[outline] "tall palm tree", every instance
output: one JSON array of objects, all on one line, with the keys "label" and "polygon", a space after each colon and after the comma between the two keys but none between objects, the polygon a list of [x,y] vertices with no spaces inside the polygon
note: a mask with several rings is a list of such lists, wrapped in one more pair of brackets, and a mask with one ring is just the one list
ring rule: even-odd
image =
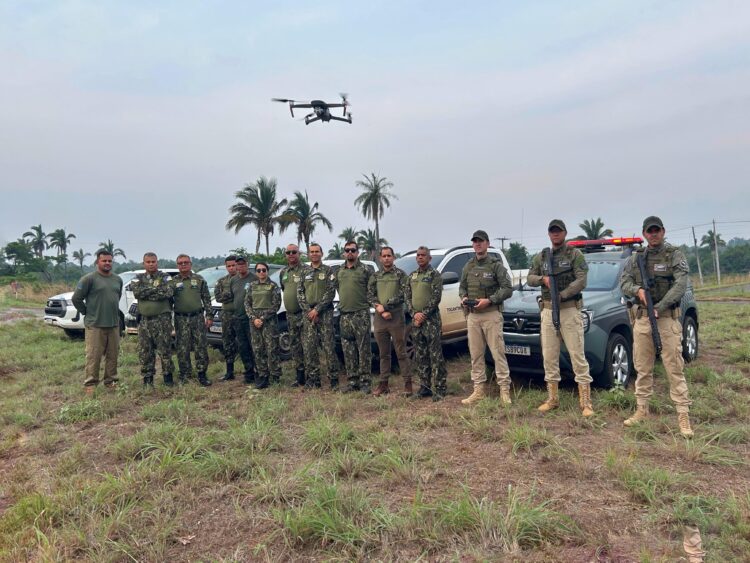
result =
[{"label": "tall palm tree", "polygon": [[360,232],[353,227],[345,227],[342,231],[338,236],[338,238],[343,240],[344,243],[351,241],[355,241]]},{"label": "tall palm tree", "polygon": [[119,256],[125,259],[127,258],[124,252],[121,248],[115,248],[113,241],[109,238],[106,243],[104,242],[99,242],[99,250],[104,250],[113,257],[113,259]]},{"label": "tall palm tree", "polygon": [[259,253],[261,236],[265,236],[266,248],[266,255],[270,255],[269,244],[269,236],[274,233],[276,225],[281,223],[282,209],[288,203],[285,198],[277,201],[277,182],[275,178],[268,179],[262,176],[255,184],[248,184],[241,190],[235,192],[235,197],[240,201],[232,205],[228,210],[232,214],[226,225],[227,230],[233,229],[236,235],[244,226],[253,225],[258,229],[258,235],[256,243],[256,254]]},{"label": "tall palm tree", "polygon": [[383,238],[378,239],[375,232],[371,229],[361,230],[356,241],[362,252],[367,252],[369,255],[371,260],[376,260],[380,247],[388,244],[387,240]]},{"label": "tall palm tree", "polygon": [[60,228],[47,235],[49,242],[48,248],[56,248],[58,257],[66,255],[68,246],[77,235],[71,233],[69,234],[65,232],[65,229]]},{"label": "tall palm tree", "polygon": [[319,204],[316,202],[311,206],[306,190],[304,196],[300,191],[295,191],[294,196],[282,216],[280,226],[280,231],[284,232],[291,224],[297,224],[297,242],[299,246],[301,240],[305,240],[306,250],[309,255],[309,246],[312,235],[315,230],[317,225],[321,224],[332,231],[333,227],[330,221],[323,214],[318,211]]},{"label": "tall palm tree", "polygon": [[365,180],[357,180],[356,185],[364,190],[354,201],[355,205],[358,206],[365,218],[373,219],[375,223],[375,233],[374,237],[376,241],[380,240],[379,220],[383,217],[385,208],[391,206],[391,199],[398,199],[397,196],[390,191],[394,184],[385,177],[379,177],[372,172],[370,176],[364,175]]},{"label": "tall palm tree", "polygon": [[339,243],[335,243],[328,252],[327,259],[341,259],[343,255],[343,246]]},{"label": "tall palm tree", "polygon": [[612,236],[614,232],[610,229],[604,229],[604,224],[600,218],[595,219],[586,220],[578,226],[584,231],[585,238],[589,240],[596,240]]},{"label": "tall palm tree", "polygon": [[24,239],[28,238],[28,241],[31,245],[33,251],[37,258],[43,258],[43,253],[48,247],[47,240],[47,236],[44,232],[41,224],[30,227],[30,231],[25,232],[22,236]]},{"label": "tall palm tree", "polygon": [[74,260],[78,262],[82,273],[83,273],[83,263],[87,256],[88,258],[92,253],[84,252],[83,248],[73,252],[72,256]]},{"label": "tall palm tree", "polygon": [[721,238],[721,234],[716,233],[716,241],[714,241],[714,234],[713,230],[709,229],[708,233],[702,236],[700,246],[708,246],[712,253],[714,252],[716,243],[720,248],[726,246],[726,242]]}]

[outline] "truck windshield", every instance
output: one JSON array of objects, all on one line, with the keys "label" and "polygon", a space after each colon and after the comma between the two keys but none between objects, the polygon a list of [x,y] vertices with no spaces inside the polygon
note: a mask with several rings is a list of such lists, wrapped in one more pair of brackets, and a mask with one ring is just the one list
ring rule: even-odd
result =
[{"label": "truck windshield", "polygon": [[610,291],[615,287],[619,280],[619,276],[621,265],[621,261],[588,261],[589,269],[587,279],[587,285],[584,291]]},{"label": "truck windshield", "polygon": [[[416,270],[417,266],[415,253],[411,253],[395,260],[394,265],[405,272],[406,274],[410,274]],[[433,268],[440,264],[445,254],[432,254],[431,262],[430,263]]]}]

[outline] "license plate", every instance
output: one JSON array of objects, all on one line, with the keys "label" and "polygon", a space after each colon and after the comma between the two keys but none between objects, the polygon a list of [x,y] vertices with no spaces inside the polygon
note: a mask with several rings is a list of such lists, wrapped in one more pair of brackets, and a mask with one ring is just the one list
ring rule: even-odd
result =
[{"label": "license plate", "polygon": [[512,345],[506,344],[505,349],[506,354],[517,355],[530,356],[531,354],[529,346],[516,345]]},{"label": "license plate", "polygon": [[213,325],[209,327],[209,331],[213,333],[222,333],[222,327],[220,326],[215,326]]},{"label": "license plate", "polygon": [[44,321],[47,324],[51,325],[55,324],[55,323],[54,319],[49,318],[45,318]]}]

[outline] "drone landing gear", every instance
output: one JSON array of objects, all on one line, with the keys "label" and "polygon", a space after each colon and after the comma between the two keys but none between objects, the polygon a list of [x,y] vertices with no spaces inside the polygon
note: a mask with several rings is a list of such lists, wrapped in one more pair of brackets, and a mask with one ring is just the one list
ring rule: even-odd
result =
[{"label": "drone landing gear", "polygon": [[346,118],[342,118],[333,116],[330,117],[331,120],[336,120],[346,122],[350,124],[352,123],[351,113]]},{"label": "drone landing gear", "polygon": [[316,114],[308,114],[310,115],[306,116],[304,120],[306,125],[307,125],[313,122],[321,120],[321,117],[311,117],[313,118],[310,117]]}]

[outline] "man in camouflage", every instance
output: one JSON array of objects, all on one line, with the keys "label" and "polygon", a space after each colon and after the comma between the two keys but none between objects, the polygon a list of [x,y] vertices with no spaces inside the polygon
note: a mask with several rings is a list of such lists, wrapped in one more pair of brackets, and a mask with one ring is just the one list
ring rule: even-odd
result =
[{"label": "man in camouflage", "polygon": [[257,279],[251,282],[245,298],[244,306],[253,329],[251,333],[253,350],[255,355],[258,377],[256,384],[256,389],[266,389],[269,385],[269,375],[271,383],[278,384],[281,376],[281,363],[278,345],[279,336],[277,314],[281,304],[281,293],[278,285],[268,278],[268,264],[264,262],[257,262],[255,268]]},{"label": "man in camouflage", "polygon": [[305,362],[306,378],[305,387],[310,388],[321,388],[321,354],[324,359],[332,390],[338,387],[338,360],[335,349],[333,315],[333,300],[335,296],[335,277],[332,268],[322,263],[323,251],[319,244],[311,243],[308,252],[311,263],[302,271],[302,282],[298,284],[298,300],[303,316],[303,347]]},{"label": "man in camouflage", "polygon": [[359,391],[369,395],[371,389],[371,356],[369,304],[367,300],[367,290],[369,279],[372,274],[371,270],[359,260],[359,250],[356,241],[349,241],[344,244],[345,264],[336,271],[336,288],[339,294],[340,332],[348,381],[345,393]]},{"label": "man in camouflage", "polygon": [[[626,262],[620,282],[622,293],[637,300],[633,330],[634,363],[637,374],[635,386],[637,409],[633,416],[624,421],[625,426],[634,426],[649,416],[649,399],[653,392],[653,377],[656,354],[646,304],[646,292],[650,293],[652,299],[662,346],[661,356],[670,389],[670,396],[676,407],[680,432],[686,439],[693,436],[689,418],[689,407],[691,403],[684,374],[684,361],[682,355],[682,326],[680,320],[680,302],[687,289],[688,279],[688,267],[686,258],[680,250],[664,241],[666,231],[660,218],[651,215],[643,221],[643,236],[648,243],[648,248],[637,250]],[[654,283],[642,279],[637,260],[641,254],[645,257],[646,270]]]},{"label": "man in camouflage", "polygon": [[[442,297],[443,282],[439,273],[432,268],[430,250],[425,246],[420,246],[416,252],[417,269],[408,277],[408,281],[405,285],[405,303],[408,311],[412,318],[412,339],[415,350],[414,364],[420,380],[420,388],[417,394],[419,398],[432,397],[433,401],[438,401],[444,398],[447,390],[447,371],[443,354],[441,341],[442,327],[439,305]],[[407,386],[407,393],[412,391]]]},{"label": "man in camouflage", "polygon": [[191,270],[192,265],[191,258],[185,254],[179,254],[176,260],[179,273],[172,278],[173,289],[175,337],[180,383],[184,384],[192,375],[190,352],[194,349],[197,374],[200,385],[206,387],[211,385],[211,381],[207,377],[208,357],[206,331],[213,322],[213,316],[210,291],[204,278]]},{"label": "man in camouflage", "polygon": [[409,395],[413,392],[409,362],[406,350],[405,337],[404,296],[407,277],[405,273],[394,265],[394,250],[388,246],[383,246],[380,251],[380,258],[383,269],[374,273],[370,278],[368,284],[368,302],[375,310],[374,323],[374,334],[379,350],[380,381],[372,395],[377,396],[389,393],[389,378],[391,370],[391,339],[396,352],[400,370],[404,380],[405,390]]},{"label": "man in camouflage", "polygon": [[222,304],[221,312],[222,350],[226,364],[226,374],[220,379],[223,381],[234,380],[234,363],[237,353],[237,337],[232,320],[234,312],[232,294],[231,296],[230,283],[231,278],[236,272],[236,255],[230,255],[225,258],[225,267],[228,274],[218,280],[214,288],[214,294],[216,301]]},{"label": "man in camouflage", "polygon": [[[584,418],[594,415],[591,399],[590,385],[592,381],[589,371],[589,366],[584,353],[584,329],[581,311],[583,304],[582,292],[587,282],[588,265],[581,251],[568,245],[565,240],[567,230],[563,220],[555,219],[549,223],[548,230],[551,246],[534,257],[527,278],[528,285],[534,287],[541,286],[542,295],[541,308],[541,340],[548,399],[537,409],[541,412],[547,412],[559,406],[558,386],[561,379],[559,361],[561,340],[565,343],[569,354],[579,392],[579,402]],[[550,284],[556,284],[559,300],[559,332],[555,327],[553,321]],[[547,259],[551,250],[552,272],[548,271]]]},{"label": "man in camouflage", "polygon": [[461,402],[468,405],[475,403],[485,397],[485,384],[487,380],[485,358],[485,351],[488,346],[495,362],[495,372],[500,391],[501,404],[511,405],[510,386],[510,372],[505,353],[503,334],[503,302],[512,295],[512,282],[508,272],[501,261],[488,254],[489,238],[485,230],[476,230],[472,236],[472,243],[475,254],[463,268],[459,288],[459,295],[467,315],[467,328],[471,362],[471,374],[474,387],[473,393]]},{"label": "man in camouflage", "polygon": [[251,282],[257,279],[256,275],[248,270],[248,264],[244,257],[238,256],[236,260],[236,273],[230,280],[228,295],[232,302],[233,314],[232,321],[233,329],[237,337],[238,351],[244,366],[244,384],[254,384],[256,376],[255,365],[251,343],[251,332],[250,323],[244,305],[246,294]]},{"label": "man in camouflage", "polygon": [[303,313],[298,301],[298,286],[301,282],[303,266],[300,261],[299,247],[295,244],[288,244],[285,251],[287,266],[280,271],[280,282],[286,314],[289,337],[291,357],[295,367],[296,375],[295,382],[291,385],[295,387],[305,385],[304,355],[302,343]]},{"label": "man in camouflage", "polygon": [[171,359],[172,337],[172,307],[173,287],[170,276],[158,269],[158,259],[155,253],[147,252],[143,258],[145,273],[138,274],[130,283],[134,296],[138,301],[138,308],[140,319],[138,327],[139,357],[144,386],[153,386],[156,354],[160,356],[164,384],[172,387],[174,366]]}]

